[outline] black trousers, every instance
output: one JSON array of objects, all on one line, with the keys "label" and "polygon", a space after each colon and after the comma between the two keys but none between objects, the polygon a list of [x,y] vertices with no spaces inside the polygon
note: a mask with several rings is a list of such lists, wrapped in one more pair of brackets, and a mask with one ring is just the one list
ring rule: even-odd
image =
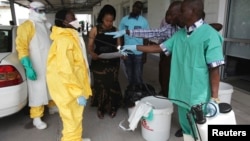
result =
[{"label": "black trousers", "polygon": [[164,53],[160,53],[159,71],[159,82],[161,86],[161,91],[163,95],[164,96],[168,97],[169,84],[170,74],[171,58],[171,54],[170,56],[166,56]]}]

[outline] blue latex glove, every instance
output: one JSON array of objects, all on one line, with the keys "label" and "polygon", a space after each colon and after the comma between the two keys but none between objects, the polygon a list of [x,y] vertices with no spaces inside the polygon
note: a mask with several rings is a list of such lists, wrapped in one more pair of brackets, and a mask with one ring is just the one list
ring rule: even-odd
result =
[{"label": "blue latex glove", "polygon": [[219,107],[217,102],[212,99],[211,98],[208,104],[207,103],[206,109],[207,113],[206,116],[211,117],[215,116],[220,113],[219,111]]},{"label": "blue latex glove", "polygon": [[113,38],[117,38],[122,36],[126,34],[126,30],[119,30],[121,31],[111,32],[106,32],[105,35],[113,35]]},{"label": "blue latex glove", "polygon": [[31,61],[29,57],[27,55],[25,58],[24,56],[21,60],[21,63],[24,67],[26,71],[26,75],[28,79],[32,80],[36,80],[37,78],[37,76],[35,70],[33,69]]},{"label": "blue latex glove", "polygon": [[79,96],[77,99],[77,103],[82,106],[86,106],[87,102],[87,101],[84,96]]},{"label": "blue latex glove", "polygon": [[142,52],[140,51],[138,51],[136,45],[125,45],[121,48],[121,52],[124,52],[128,54],[137,54]]},{"label": "blue latex glove", "polygon": [[128,53],[126,52],[121,51],[122,47],[120,45],[116,48],[120,51],[118,52],[124,56],[128,56]]},{"label": "blue latex glove", "polygon": [[128,53],[121,50],[119,50],[119,53],[123,55],[124,56],[128,56]]}]

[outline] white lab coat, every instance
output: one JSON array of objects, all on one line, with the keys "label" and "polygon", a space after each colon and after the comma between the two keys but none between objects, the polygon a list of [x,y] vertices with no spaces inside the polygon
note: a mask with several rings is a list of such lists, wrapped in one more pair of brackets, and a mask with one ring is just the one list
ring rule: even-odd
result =
[{"label": "white lab coat", "polygon": [[37,80],[33,81],[28,79],[28,83],[29,101],[29,106],[35,107],[36,106],[47,105],[49,100],[51,99],[48,90],[46,80],[46,64],[48,52],[51,44],[50,35],[50,31],[44,22],[33,22],[35,27],[35,33],[29,45],[29,55],[32,62],[33,67],[37,75]]}]

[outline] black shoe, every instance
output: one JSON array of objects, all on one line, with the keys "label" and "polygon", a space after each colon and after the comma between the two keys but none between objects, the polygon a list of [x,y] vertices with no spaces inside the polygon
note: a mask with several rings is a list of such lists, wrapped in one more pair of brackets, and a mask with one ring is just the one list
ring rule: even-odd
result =
[{"label": "black shoe", "polygon": [[104,112],[100,110],[98,110],[97,113],[97,115],[99,119],[103,119],[104,117]]},{"label": "black shoe", "polygon": [[161,90],[162,91],[158,92],[159,93],[157,94],[162,96],[163,95],[163,91]]},{"label": "black shoe", "polygon": [[109,113],[110,117],[113,118],[116,116],[117,108],[113,107],[112,107]]},{"label": "black shoe", "polygon": [[177,130],[175,134],[176,137],[182,137],[183,135],[182,129],[181,128]]}]

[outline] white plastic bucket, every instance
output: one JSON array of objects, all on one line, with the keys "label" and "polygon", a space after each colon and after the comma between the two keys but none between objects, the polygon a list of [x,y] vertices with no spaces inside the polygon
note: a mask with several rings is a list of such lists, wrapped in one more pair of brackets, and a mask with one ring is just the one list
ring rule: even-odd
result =
[{"label": "white plastic bucket", "polygon": [[141,132],[144,139],[148,141],[166,141],[169,139],[170,133],[171,122],[171,118],[173,111],[173,103],[163,97],[159,97],[149,96],[141,99],[141,101],[148,102],[152,104],[153,106],[153,119],[151,120],[146,119],[142,118],[141,121]]},{"label": "white plastic bucket", "polygon": [[218,96],[220,100],[220,102],[231,104],[231,99],[233,91],[233,86],[227,83],[221,82],[219,84],[219,91]]}]

